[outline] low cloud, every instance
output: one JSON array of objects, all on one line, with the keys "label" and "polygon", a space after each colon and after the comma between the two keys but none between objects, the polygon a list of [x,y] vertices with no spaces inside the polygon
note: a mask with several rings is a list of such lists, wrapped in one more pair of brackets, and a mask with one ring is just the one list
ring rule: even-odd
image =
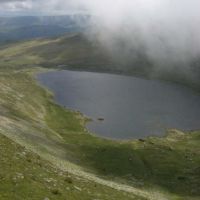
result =
[{"label": "low cloud", "polygon": [[172,71],[176,73],[182,74],[188,77],[196,76],[191,69],[195,65],[196,68],[200,68],[198,63],[200,58],[200,14],[199,10],[200,6],[200,1],[196,0],[129,0],[77,0],[78,3],[91,14],[93,28],[90,34],[91,38],[97,40],[108,52],[119,63],[133,67],[139,67],[135,65],[151,65],[153,72],[166,71]]}]

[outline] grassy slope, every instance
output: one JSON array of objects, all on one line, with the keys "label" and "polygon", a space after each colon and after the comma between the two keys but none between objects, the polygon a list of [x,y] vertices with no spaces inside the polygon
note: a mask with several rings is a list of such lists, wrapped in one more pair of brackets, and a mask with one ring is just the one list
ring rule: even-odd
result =
[{"label": "grassy slope", "polygon": [[66,199],[75,200],[80,199],[85,200],[98,198],[107,200],[116,199],[143,199],[136,196],[120,192],[104,186],[73,175],[63,171],[55,167],[50,163],[44,160],[39,156],[35,154],[21,146],[13,142],[4,136],[0,135],[0,149],[1,153],[0,164],[1,168],[0,175],[0,200],[12,200],[10,199],[18,200],[26,199],[27,200],[37,200],[46,198],[51,199],[61,200]]},{"label": "grassy slope", "polygon": [[83,70],[98,71],[102,71],[118,73],[135,74],[139,75],[143,75],[148,73],[149,67],[145,69],[141,67],[137,67],[137,63],[136,62],[133,69],[133,65],[129,66],[124,66],[122,63],[118,64],[112,59],[106,51],[102,49],[98,43],[93,42],[89,41],[82,35],[73,34],[69,34],[64,37],[60,37],[53,39],[40,39],[29,41],[22,42],[15,46],[11,45],[0,53],[1,61],[4,63],[12,62],[12,60],[22,65],[25,64],[39,64],[43,66],[49,67],[53,67],[61,65],[66,68],[70,68]]},{"label": "grassy slope", "polygon": [[[31,48],[35,46],[49,44],[49,41],[37,41],[23,43],[11,48],[0,50],[0,132],[40,155],[42,159],[48,160],[61,169],[66,170],[73,174],[82,176],[90,182],[94,181],[105,185],[105,190],[109,190],[107,186],[117,189],[123,190],[126,194],[128,190],[134,199],[134,194],[140,195],[137,199],[144,197],[151,199],[191,199],[198,199],[200,195],[200,150],[199,146],[200,142],[200,132],[197,131],[185,134],[177,131],[171,131],[166,138],[149,138],[144,141],[139,140],[119,142],[98,138],[91,135],[84,129],[85,119],[78,113],[71,112],[60,107],[52,102],[52,95],[43,89],[34,81],[34,73],[44,70],[33,66],[45,60],[37,55],[24,54]],[[117,194],[113,199],[128,199],[126,198]],[[8,187],[5,191],[9,192]]]}]

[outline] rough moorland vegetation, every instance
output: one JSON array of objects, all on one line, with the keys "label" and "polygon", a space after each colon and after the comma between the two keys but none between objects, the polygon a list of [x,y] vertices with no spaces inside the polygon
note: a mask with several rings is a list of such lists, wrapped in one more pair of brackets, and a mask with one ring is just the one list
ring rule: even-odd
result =
[{"label": "rough moorland vegetation", "polygon": [[[63,40],[59,38],[54,40],[38,40],[21,43],[1,48],[0,53],[0,133],[11,139],[0,136],[0,146],[2,154],[0,162],[1,166],[0,183],[1,199],[36,199],[40,198],[59,199],[66,199],[67,195],[71,199],[85,199],[170,199],[181,199],[186,200],[199,199],[200,193],[200,131],[193,131],[186,133],[176,130],[169,131],[166,137],[161,138],[151,137],[144,139],[128,141],[115,141],[98,138],[87,131],[84,126],[87,120],[82,114],[65,109],[55,104],[51,93],[40,86],[35,79],[36,74],[48,70],[42,67],[51,56],[50,51],[47,56],[42,56],[45,52],[46,45],[53,45]],[[59,56],[51,59],[66,58],[72,61],[81,59],[81,47],[78,52],[79,58],[75,57],[68,46],[64,54],[60,53]],[[51,46],[51,51],[62,51]]]}]

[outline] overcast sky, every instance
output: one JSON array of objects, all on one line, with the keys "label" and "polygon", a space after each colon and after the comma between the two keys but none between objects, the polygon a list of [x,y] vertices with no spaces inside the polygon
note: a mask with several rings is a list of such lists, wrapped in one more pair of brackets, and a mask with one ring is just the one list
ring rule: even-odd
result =
[{"label": "overcast sky", "polygon": [[77,0],[0,0],[0,11],[1,15],[60,15],[74,13],[78,13],[83,12],[83,8],[80,7],[80,5]]}]

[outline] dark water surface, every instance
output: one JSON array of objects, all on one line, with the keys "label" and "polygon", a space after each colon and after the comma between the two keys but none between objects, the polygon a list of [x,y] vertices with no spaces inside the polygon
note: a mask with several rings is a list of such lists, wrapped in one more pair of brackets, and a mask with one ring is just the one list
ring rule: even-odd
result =
[{"label": "dark water surface", "polygon": [[[64,71],[58,71],[39,74],[38,77],[39,82],[54,92],[56,102],[69,108],[80,111],[95,120],[87,125],[88,129],[100,136],[118,139],[140,138],[151,135],[163,135],[166,129],[176,128],[183,130],[200,129],[200,95],[196,93],[188,88],[178,85],[160,81],[152,80],[147,80],[133,77],[100,73],[84,72],[62,70]],[[104,118],[101,120],[97,120],[100,118]]]}]

